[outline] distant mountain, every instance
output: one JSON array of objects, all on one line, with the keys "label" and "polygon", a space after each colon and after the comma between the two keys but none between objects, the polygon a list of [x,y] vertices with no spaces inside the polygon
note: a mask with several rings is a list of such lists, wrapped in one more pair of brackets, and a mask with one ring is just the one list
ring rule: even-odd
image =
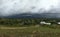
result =
[{"label": "distant mountain", "polygon": [[60,13],[39,13],[41,14],[35,13],[36,14],[28,13],[24,13],[20,14],[8,16],[2,17],[5,18],[60,18]]}]

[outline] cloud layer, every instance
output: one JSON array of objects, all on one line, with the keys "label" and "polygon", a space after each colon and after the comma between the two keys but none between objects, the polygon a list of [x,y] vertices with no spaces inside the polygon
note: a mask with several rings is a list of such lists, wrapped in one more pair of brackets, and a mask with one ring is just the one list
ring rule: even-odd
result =
[{"label": "cloud layer", "polygon": [[42,13],[44,11],[48,11],[52,9],[58,9],[59,7],[59,0],[0,0],[0,16],[5,16],[14,14],[25,13],[31,12],[32,13]]}]

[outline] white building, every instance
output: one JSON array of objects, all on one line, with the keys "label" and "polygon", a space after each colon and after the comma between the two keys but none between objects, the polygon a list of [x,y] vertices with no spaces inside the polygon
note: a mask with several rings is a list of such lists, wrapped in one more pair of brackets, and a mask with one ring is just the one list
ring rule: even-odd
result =
[{"label": "white building", "polygon": [[59,24],[60,24],[60,22],[56,23]]},{"label": "white building", "polygon": [[45,24],[45,21],[41,21],[40,24]]},{"label": "white building", "polygon": [[51,23],[48,23],[44,21],[41,21],[40,24],[43,25],[51,25]]}]

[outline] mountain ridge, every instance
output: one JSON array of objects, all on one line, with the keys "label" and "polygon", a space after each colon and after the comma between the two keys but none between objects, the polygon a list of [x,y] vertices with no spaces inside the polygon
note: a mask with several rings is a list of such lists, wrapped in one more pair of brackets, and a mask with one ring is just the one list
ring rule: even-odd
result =
[{"label": "mountain ridge", "polygon": [[19,14],[8,16],[4,16],[1,18],[60,18],[60,13],[39,13],[41,14],[37,13],[33,14],[35,13],[31,14],[33,13],[21,13],[23,14]]}]

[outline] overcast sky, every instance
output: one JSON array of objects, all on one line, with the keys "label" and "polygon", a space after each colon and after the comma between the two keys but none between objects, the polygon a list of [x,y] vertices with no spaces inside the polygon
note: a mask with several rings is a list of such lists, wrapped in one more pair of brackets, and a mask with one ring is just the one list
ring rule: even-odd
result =
[{"label": "overcast sky", "polygon": [[43,13],[44,9],[46,11],[48,11],[52,9],[58,9],[59,7],[60,2],[59,4],[59,2],[60,0],[0,0],[0,17],[2,15],[3,16],[12,15],[13,14],[26,13],[30,12],[33,13]]}]

